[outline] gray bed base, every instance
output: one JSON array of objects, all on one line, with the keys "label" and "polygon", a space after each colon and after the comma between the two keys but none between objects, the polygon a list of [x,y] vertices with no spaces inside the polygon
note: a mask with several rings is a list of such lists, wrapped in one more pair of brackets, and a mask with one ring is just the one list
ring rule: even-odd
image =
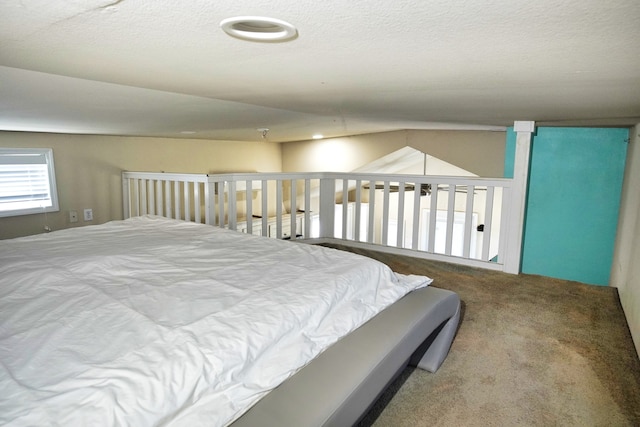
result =
[{"label": "gray bed base", "polygon": [[454,292],[432,287],[428,287],[412,292],[379,314],[353,333],[339,341],[286,381],[268,394],[242,416],[232,423],[230,427],[285,427],[350,426],[356,424],[393,380],[408,364],[433,372],[439,368],[447,355],[457,329],[460,315],[460,299]]}]

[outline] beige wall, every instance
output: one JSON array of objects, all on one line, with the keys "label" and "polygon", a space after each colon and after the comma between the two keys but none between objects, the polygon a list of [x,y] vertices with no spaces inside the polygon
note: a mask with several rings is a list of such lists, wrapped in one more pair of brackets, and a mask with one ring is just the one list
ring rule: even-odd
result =
[{"label": "beige wall", "polygon": [[[69,227],[103,223],[115,219],[122,219],[121,170],[198,173],[247,172],[279,172],[281,168],[280,145],[261,142],[249,143],[178,139],[98,136],[8,132],[0,132],[0,147],[14,147],[53,148],[60,212],[16,217],[0,218],[0,239],[42,233],[46,224],[55,230]],[[83,222],[82,213],[83,208],[93,208],[94,221]],[[78,210],[79,221],[74,224],[69,223],[68,210]]]},{"label": "beige wall", "polygon": [[406,146],[410,146],[483,177],[503,177],[506,136],[504,132],[477,131],[435,131],[406,130],[399,131],[320,140],[286,143],[282,144],[282,166],[284,172],[314,172],[319,171],[348,172]]},{"label": "beige wall", "polygon": [[611,278],[611,284],[618,288],[620,299],[638,352],[640,355],[640,261],[640,193],[640,123],[630,133],[631,137],[627,154],[627,162],[622,193],[622,199],[616,243]]}]

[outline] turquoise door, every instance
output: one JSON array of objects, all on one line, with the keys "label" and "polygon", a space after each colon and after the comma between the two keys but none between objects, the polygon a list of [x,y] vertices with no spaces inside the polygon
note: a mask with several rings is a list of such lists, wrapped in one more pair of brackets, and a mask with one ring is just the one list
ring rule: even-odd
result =
[{"label": "turquoise door", "polygon": [[[532,143],[531,161],[523,247],[522,272],[600,285],[608,285],[614,249],[629,130],[625,128],[563,128],[541,127],[536,130]],[[507,135],[507,159],[505,165],[505,176],[512,174],[515,134],[510,129]]]}]

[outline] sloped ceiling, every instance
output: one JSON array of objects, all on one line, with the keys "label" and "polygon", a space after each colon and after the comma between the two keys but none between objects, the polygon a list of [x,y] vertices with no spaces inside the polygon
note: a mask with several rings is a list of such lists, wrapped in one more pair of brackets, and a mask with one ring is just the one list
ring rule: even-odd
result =
[{"label": "sloped ceiling", "polygon": [[369,173],[402,174],[435,175],[460,176],[479,176],[466,170],[433,156],[411,147],[407,146],[372,161],[352,171],[356,173]]},{"label": "sloped ceiling", "polygon": [[[370,0],[366,1],[210,0],[171,1],[165,0],[5,0],[0,3],[0,130],[176,137],[250,141],[263,139],[262,128],[268,128],[267,141],[277,142],[309,139],[313,133],[335,136],[404,129],[501,129],[519,119],[554,125],[630,125],[640,122],[640,8],[637,0],[546,0],[530,1]],[[224,18],[243,15],[267,16],[288,21],[299,30],[296,39],[282,43],[253,43],[229,37],[218,26]]]}]

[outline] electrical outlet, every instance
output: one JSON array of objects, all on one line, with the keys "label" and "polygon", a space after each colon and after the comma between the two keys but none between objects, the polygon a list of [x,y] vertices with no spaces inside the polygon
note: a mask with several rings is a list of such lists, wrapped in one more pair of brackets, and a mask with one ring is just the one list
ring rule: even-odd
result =
[{"label": "electrical outlet", "polygon": [[92,209],[84,209],[84,221],[91,221],[93,220],[93,216]]},{"label": "electrical outlet", "polygon": [[74,223],[78,222],[78,214],[76,210],[73,210],[69,211],[69,221],[70,223]]}]

